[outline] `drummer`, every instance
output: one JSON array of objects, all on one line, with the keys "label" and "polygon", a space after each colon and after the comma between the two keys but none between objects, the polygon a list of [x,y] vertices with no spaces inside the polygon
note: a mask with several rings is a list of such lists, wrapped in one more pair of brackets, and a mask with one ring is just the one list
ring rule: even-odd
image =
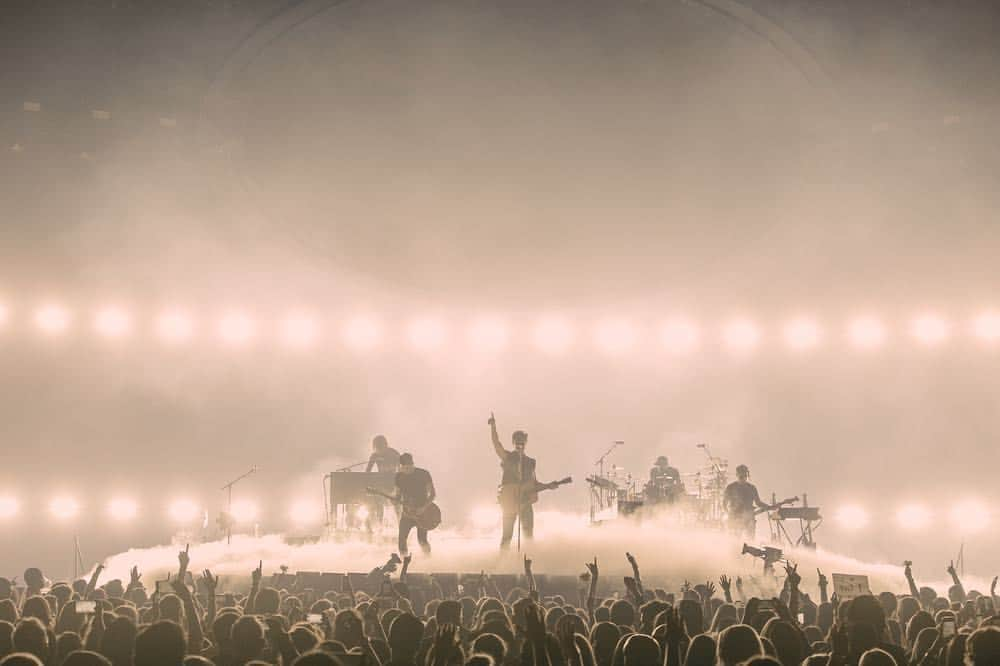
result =
[{"label": "drummer", "polygon": [[666,499],[671,498],[679,488],[681,483],[680,474],[678,470],[670,465],[667,457],[661,455],[656,459],[655,464],[650,471],[650,486],[657,489],[662,497]]}]

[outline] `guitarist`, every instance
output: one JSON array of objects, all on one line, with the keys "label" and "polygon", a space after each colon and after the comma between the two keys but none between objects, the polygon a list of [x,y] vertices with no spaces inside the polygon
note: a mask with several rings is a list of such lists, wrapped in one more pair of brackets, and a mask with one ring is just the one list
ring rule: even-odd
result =
[{"label": "guitarist", "polygon": [[741,464],[736,469],[738,480],[729,484],[726,488],[724,494],[724,505],[727,512],[730,530],[737,534],[741,534],[752,540],[755,536],[755,528],[756,524],[755,515],[758,508],[763,511],[776,509],[776,506],[764,503],[761,499],[755,485],[749,482],[750,474],[748,466]]},{"label": "guitarist", "polygon": [[414,516],[419,515],[431,505],[436,496],[435,490],[430,473],[425,469],[415,467],[413,457],[410,453],[404,453],[399,456],[399,470],[396,475],[394,496],[401,504],[398,535],[399,555],[405,557],[408,553],[407,541],[410,531],[417,526],[417,540],[424,553],[429,555],[431,550],[427,530],[419,526]]},{"label": "guitarist", "polygon": [[537,488],[539,484],[536,477],[536,460],[525,455],[528,434],[519,430],[514,432],[512,436],[514,451],[509,451],[504,448],[499,438],[494,417],[492,413],[488,422],[491,429],[491,437],[494,450],[501,462],[502,476],[500,487],[500,501],[502,513],[502,529],[501,550],[509,548],[512,539],[515,520],[520,520],[520,528],[524,538],[530,540],[533,536],[533,503],[537,501]]}]

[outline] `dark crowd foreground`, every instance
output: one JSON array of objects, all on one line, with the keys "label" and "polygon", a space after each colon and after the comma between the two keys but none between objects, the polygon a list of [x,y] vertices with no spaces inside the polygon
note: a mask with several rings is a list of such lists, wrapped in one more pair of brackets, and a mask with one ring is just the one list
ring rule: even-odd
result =
[{"label": "dark crowd foreground", "polygon": [[964,588],[953,566],[947,567],[954,583],[943,597],[929,587],[917,587],[908,565],[903,572],[911,594],[880,593],[841,600],[829,594],[826,577],[817,570],[818,603],[805,591],[796,565],[786,564],[783,576],[771,579],[779,595],[773,598],[748,597],[742,580],[721,576],[717,583],[686,584],[678,592],[645,589],[635,557],[625,554],[633,570],[620,591],[606,598],[597,595],[600,572],[596,558],[581,575],[578,599],[548,594],[537,587],[530,560],[525,559],[525,585],[505,591],[485,572],[450,595],[433,576],[427,601],[414,594],[406,579],[410,558],[393,557],[369,573],[365,591],[355,590],[347,576],[345,590],[320,594],[310,589],[281,589],[265,585],[262,565],[252,572],[248,594],[219,590],[219,578],[206,569],[197,579],[188,573],[189,554],[180,552],[178,574],[148,591],[135,567],[128,583],[115,579],[98,586],[102,566],[88,580],[51,584],[37,568],[25,570],[23,584],[0,577],[0,666],[241,666],[248,664],[435,666],[453,665],[598,666],[820,665],[913,666],[1000,665],[1000,620],[995,578],[988,595]]}]

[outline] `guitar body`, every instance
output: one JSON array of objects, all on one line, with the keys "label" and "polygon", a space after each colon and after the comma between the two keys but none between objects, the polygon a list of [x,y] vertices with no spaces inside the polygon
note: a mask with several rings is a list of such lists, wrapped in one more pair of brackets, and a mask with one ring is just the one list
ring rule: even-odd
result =
[{"label": "guitar body", "polygon": [[406,507],[401,508],[403,515],[412,519],[416,524],[419,529],[431,531],[437,528],[440,524],[442,520],[442,515],[440,509],[435,503],[431,502],[422,512],[417,512]]},{"label": "guitar body", "polygon": [[413,521],[419,529],[429,531],[436,529],[440,524],[442,520],[442,515],[439,507],[433,502],[429,503],[422,511],[417,511],[411,507],[403,505],[397,498],[393,496],[373,488],[366,488],[368,494],[379,496],[387,499],[394,503],[400,511],[402,515]]},{"label": "guitar body", "polygon": [[515,513],[523,506],[537,503],[541,491],[554,489],[561,485],[573,482],[571,476],[548,484],[535,481],[528,481],[520,483],[502,484],[498,489],[498,501],[503,511],[507,513]]}]

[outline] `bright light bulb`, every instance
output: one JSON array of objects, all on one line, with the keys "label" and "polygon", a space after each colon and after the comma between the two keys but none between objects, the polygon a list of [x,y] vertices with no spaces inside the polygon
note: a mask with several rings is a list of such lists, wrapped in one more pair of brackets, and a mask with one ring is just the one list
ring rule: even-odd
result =
[{"label": "bright light bulb", "polygon": [[908,530],[916,530],[926,528],[931,522],[932,515],[929,509],[923,505],[919,504],[908,504],[899,508],[896,516],[899,526]]},{"label": "bright light bulb", "polygon": [[508,331],[506,323],[502,319],[491,317],[481,317],[471,324],[468,331],[468,338],[471,346],[478,351],[487,352],[495,352],[505,348],[508,343]]},{"label": "bright light bulb", "polygon": [[925,346],[935,346],[941,344],[946,341],[950,334],[950,326],[946,320],[936,314],[928,313],[915,317],[911,324],[911,333],[917,342]]},{"label": "bright light bulb", "polygon": [[811,318],[801,317],[787,322],[783,329],[783,337],[786,344],[792,351],[806,351],[816,347],[821,343],[822,333],[819,324]]},{"label": "bright light bulb", "polygon": [[10,496],[0,496],[0,520],[13,518],[20,512],[20,504],[16,497]]},{"label": "bright light bulb", "polygon": [[126,521],[136,518],[138,511],[138,505],[133,499],[121,497],[123,498],[115,498],[110,501],[108,505],[108,513],[111,518],[117,521]]},{"label": "bright light bulb", "polygon": [[869,522],[869,517],[867,512],[863,507],[856,505],[847,505],[840,508],[836,514],[836,519],[841,526],[847,529],[861,529],[867,526]]},{"label": "bright light bulb", "polygon": [[356,351],[369,351],[379,346],[382,339],[382,331],[379,322],[373,318],[365,316],[357,316],[348,321],[343,330],[343,337],[346,344]]},{"label": "bright light bulb", "polygon": [[965,533],[970,533],[979,532],[985,529],[989,526],[991,518],[989,507],[984,503],[974,500],[966,500],[955,505],[951,512],[951,518],[956,527]]},{"label": "bright light bulb", "polygon": [[760,331],[755,323],[747,319],[735,319],[726,324],[723,330],[723,341],[725,345],[731,352],[738,353],[749,353],[756,349],[759,344],[761,336]]},{"label": "bright light bulb", "polygon": [[156,323],[157,336],[164,342],[171,344],[180,344],[190,340],[194,332],[194,322],[192,318],[187,312],[180,310],[169,310],[158,316]]},{"label": "bright light bulb", "polygon": [[660,338],[666,350],[671,353],[681,355],[691,353],[700,345],[700,335],[697,325],[685,319],[677,318],[664,322],[660,329]]},{"label": "bright light bulb", "polygon": [[409,322],[406,328],[407,337],[411,346],[418,351],[428,351],[440,348],[445,342],[447,338],[447,331],[443,322],[437,318],[427,317],[421,317]]},{"label": "bright light bulb", "polygon": [[288,348],[303,349],[314,345],[319,335],[319,326],[315,318],[303,313],[291,313],[284,318],[281,324],[281,339]]},{"label": "bright light bulb", "polygon": [[355,515],[357,519],[361,521],[365,521],[369,516],[369,510],[367,506],[362,505],[357,508]]},{"label": "bright light bulb", "polygon": [[609,355],[620,355],[630,350],[635,345],[638,336],[635,326],[629,321],[622,319],[609,319],[598,323],[594,333],[594,340],[598,348]]},{"label": "bright light bulb", "polygon": [[573,344],[575,336],[571,324],[561,317],[551,316],[542,319],[535,325],[533,337],[534,343],[539,350],[549,354],[557,355],[566,353]]},{"label": "bright light bulb", "polygon": [[67,496],[57,496],[50,501],[49,505],[49,509],[52,515],[59,520],[68,520],[74,518],[79,512],[79,504],[74,498]]},{"label": "bright light bulb", "polygon": [[45,334],[54,336],[64,334],[68,328],[71,322],[71,315],[68,309],[58,304],[46,304],[36,310],[34,316],[34,320],[37,327]]},{"label": "bright light bulb", "polygon": [[218,333],[223,342],[235,347],[244,347],[255,337],[256,328],[252,319],[245,312],[231,311],[223,315],[218,321]]},{"label": "bright light bulb", "polygon": [[176,522],[182,524],[190,523],[196,520],[200,514],[200,510],[197,504],[188,499],[178,499],[171,503],[168,510],[169,517]]},{"label": "bright light bulb", "polygon": [[95,315],[93,323],[94,329],[97,333],[103,337],[111,339],[117,339],[125,337],[130,334],[132,326],[132,321],[130,315],[122,308],[115,306],[108,306],[99,310]]},{"label": "bright light bulb", "polygon": [[985,343],[992,344],[1000,341],[1000,312],[992,311],[986,311],[976,316],[972,322],[972,332],[978,339]]},{"label": "bright light bulb", "polygon": [[886,327],[881,320],[872,316],[860,316],[852,320],[848,326],[848,337],[853,346],[861,350],[871,350],[883,345],[887,337]]}]

